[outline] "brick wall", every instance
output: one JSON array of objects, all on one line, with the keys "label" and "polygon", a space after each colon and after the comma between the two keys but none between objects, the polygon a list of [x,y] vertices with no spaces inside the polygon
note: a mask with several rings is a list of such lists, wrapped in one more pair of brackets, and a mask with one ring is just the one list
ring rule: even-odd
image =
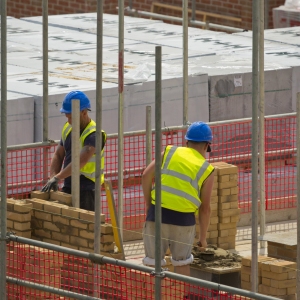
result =
[{"label": "brick wall", "polygon": [[[196,9],[224,15],[242,18],[242,23],[230,21],[221,21],[223,25],[233,26],[248,29],[252,28],[252,0],[203,0],[201,1],[196,1]],[[49,15],[64,14],[81,13],[96,12],[97,3],[96,0],[48,0],[49,11]],[[7,2],[7,12],[8,16],[12,16],[18,18],[32,16],[38,16],[42,14],[42,2],[38,0],[11,0]],[[134,9],[141,10],[150,11],[152,2],[151,0],[132,0],[133,6]],[[104,13],[117,14],[118,0],[108,0],[104,2]],[[284,4],[285,0],[269,0],[269,28],[273,28],[272,9]],[[182,0],[156,0],[156,2],[160,2],[171,5],[182,6]],[[161,12],[170,15],[180,16],[180,13],[169,10],[167,11],[161,10]],[[219,23],[221,19],[212,18],[208,20],[213,23]],[[125,0],[125,7],[129,5],[129,0]],[[191,1],[189,1],[189,6],[191,9]]]}]

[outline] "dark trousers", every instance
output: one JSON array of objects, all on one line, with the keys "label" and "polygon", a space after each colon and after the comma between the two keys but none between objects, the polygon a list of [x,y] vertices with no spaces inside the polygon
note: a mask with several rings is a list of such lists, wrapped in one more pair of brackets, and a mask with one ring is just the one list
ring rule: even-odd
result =
[{"label": "dark trousers", "polygon": [[[91,211],[95,211],[95,191],[93,190],[80,190],[80,208],[83,209]],[[71,188],[66,187],[62,187],[62,192],[66,193],[71,194]]]}]

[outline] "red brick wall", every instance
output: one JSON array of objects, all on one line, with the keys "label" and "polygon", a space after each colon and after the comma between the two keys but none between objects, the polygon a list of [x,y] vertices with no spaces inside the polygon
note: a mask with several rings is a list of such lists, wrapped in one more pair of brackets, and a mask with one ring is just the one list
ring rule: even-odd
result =
[{"label": "red brick wall", "polygon": [[[220,14],[242,18],[242,23],[230,21],[226,21],[216,18],[210,18],[209,21],[213,23],[220,23],[224,25],[233,26],[248,29],[252,29],[252,0],[196,0],[196,9]],[[49,10],[49,15],[75,13],[96,12],[97,0],[48,0]],[[7,3],[7,14],[16,18],[32,16],[37,16],[42,14],[42,0],[9,0]],[[152,2],[151,0],[132,0],[133,8],[140,10],[150,11]],[[118,14],[117,13],[118,0],[108,0],[104,2],[104,13]],[[272,11],[273,8],[284,4],[285,0],[269,0],[269,28],[273,28]],[[182,6],[182,0],[155,0],[158,2],[171,5]],[[160,12],[170,15],[180,16],[180,13],[170,10],[166,11],[162,10]],[[129,0],[125,0],[125,7],[129,5]],[[191,8],[192,2],[189,0],[189,7]]]}]

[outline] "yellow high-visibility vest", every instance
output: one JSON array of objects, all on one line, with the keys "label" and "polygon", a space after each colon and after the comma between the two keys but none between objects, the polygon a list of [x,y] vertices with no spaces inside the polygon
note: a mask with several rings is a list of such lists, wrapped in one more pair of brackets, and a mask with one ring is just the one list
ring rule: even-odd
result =
[{"label": "yellow high-visibility vest", "polygon": [[[203,183],[208,177],[214,169],[212,165],[206,161],[204,157],[197,151],[191,148],[171,146],[167,146],[164,154],[161,172],[161,206],[168,209],[180,212],[188,213],[197,211],[201,204],[200,194],[200,190]],[[152,204],[155,204],[155,186],[151,192]]]},{"label": "yellow high-visibility vest", "polygon": [[[95,178],[96,166],[95,162],[96,156],[95,153],[86,164],[85,166],[80,169],[80,174],[84,175],[86,177],[94,182],[95,182]],[[84,145],[84,141],[87,136],[92,133],[96,131],[96,124],[92,119],[80,136],[80,143],[81,149]],[[67,137],[71,132],[72,128],[72,127],[68,122],[66,122],[62,130],[62,136],[63,146],[65,142]],[[102,185],[104,182],[104,147],[101,151],[101,183]],[[103,144],[106,140],[106,134],[102,129],[102,133],[104,133],[104,139]]]}]

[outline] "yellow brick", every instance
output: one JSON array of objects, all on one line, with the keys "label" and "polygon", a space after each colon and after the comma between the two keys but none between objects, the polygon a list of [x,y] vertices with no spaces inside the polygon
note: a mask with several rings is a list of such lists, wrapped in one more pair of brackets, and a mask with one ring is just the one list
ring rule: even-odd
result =
[{"label": "yellow brick", "polygon": [[44,200],[48,200],[50,195],[49,194],[48,192],[34,191],[32,191],[31,194],[31,198],[36,198]]},{"label": "yellow brick", "polygon": [[238,179],[238,174],[230,174],[229,177],[229,181],[237,181]]},{"label": "yellow brick", "polygon": [[245,273],[241,273],[241,280],[243,281],[250,282],[250,280],[251,276],[250,275]]},{"label": "yellow brick", "polygon": [[34,217],[40,220],[45,221],[50,221],[51,223],[52,219],[52,214],[43,212],[35,211],[34,213]]},{"label": "yellow brick", "polygon": [[239,211],[238,209],[234,209],[220,210],[220,208],[218,212],[220,217],[230,217],[239,215]]},{"label": "yellow brick", "polygon": [[233,209],[238,209],[238,202],[230,202],[230,208]]},{"label": "yellow brick", "polygon": [[238,187],[237,186],[235,187],[231,187],[230,190],[230,194],[233,195],[238,195]]},{"label": "yellow brick", "polygon": [[217,170],[218,175],[220,176],[228,174],[236,174],[238,173],[238,169],[237,166],[232,165],[228,164],[226,165],[228,166],[219,166]]},{"label": "yellow brick", "polygon": [[222,210],[226,210],[231,208],[231,203],[229,202],[222,202],[224,203],[219,203],[219,209]]},{"label": "yellow brick", "polygon": [[90,232],[86,230],[79,230],[79,236],[85,239],[94,239],[94,232]]},{"label": "yellow brick", "polygon": [[212,211],[218,210],[218,203],[216,202],[217,203],[212,203],[210,204],[211,210]]},{"label": "yellow brick", "polygon": [[32,198],[34,199],[26,199],[27,204],[28,203],[31,203],[33,205],[33,209],[42,210],[44,209],[44,204],[49,202],[47,201],[36,198]]},{"label": "yellow brick", "polygon": [[296,287],[296,279],[279,280],[276,280],[272,279],[271,282],[271,286],[275,288],[280,289],[290,287]]},{"label": "yellow brick", "polygon": [[[225,189],[237,187],[237,181],[229,181],[227,182],[219,182],[218,185],[218,189]],[[232,193],[230,194],[234,194],[236,193]]]},{"label": "yellow brick", "polygon": [[51,237],[51,239],[45,238],[43,240],[44,242],[56,245],[60,246],[60,241],[53,240]]},{"label": "yellow brick", "polygon": [[217,189],[213,189],[211,195],[213,197],[218,196],[218,190]]},{"label": "yellow brick", "polygon": [[63,216],[72,217],[70,218],[78,219],[79,217],[79,212],[77,208],[71,207],[63,207],[61,212],[62,216]]},{"label": "yellow brick", "polygon": [[106,244],[100,243],[100,251],[108,252],[113,251],[114,251],[114,243],[108,244]]},{"label": "yellow brick", "polygon": [[218,189],[218,195],[221,196],[226,196],[231,195],[231,188],[226,188],[228,189],[225,188],[223,189]]},{"label": "yellow brick", "polygon": [[238,195],[225,195],[223,196],[224,195],[218,197],[219,199],[219,203],[228,202],[238,202]]},{"label": "yellow brick", "polygon": [[56,200],[63,204],[68,205],[68,206],[72,205],[72,196],[69,194],[58,191],[54,192],[55,191],[51,191],[50,194],[50,199],[52,200]]},{"label": "yellow brick", "polygon": [[235,236],[228,236],[224,237],[218,237],[218,243],[228,243],[235,242]]},{"label": "yellow brick", "polygon": [[65,234],[62,234],[58,232],[52,232],[52,239],[55,240],[68,243],[69,241],[69,236]]},{"label": "yellow brick", "polygon": [[229,234],[228,229],[222,229],[224,230],[219,230],[219,237],[225,237],[229,236]]},{"label": "yellow brick", "polygon": [[79,238],[81,237],[70,236],[70,244],[75,246],[82,247],[83,247],[87,248],[88,246],[88,241],[85,239]]},{"label": "yellow brick", "polygon": [[264,277],[272,279],[281,280],[286,280],[287,278],[287,274],[288,274],[287,272],[280,274],[267,271],[263,270],[262,271],[262,277]]},{"label": "yellow brick", "polygon": [[56,232],[60,232],[60,229],[54,224],[56,223],[50,222],[45,221],[43,224],[43,227],[44,229]]},{"label": "yellow brick", "polygon": [[219,179],[218,180],[219,183],[228,182],[230,181],[230,179],[229,175],[223,175],[219,176],[216,176],[214,177]]},{"label": "yellow brick", "polygon": [[211,204],[216,203],[218,203],[218,196],[214,196],[212,197],[211,198],[211,202],[210,200]]},{"label": "yellow brick", "polygon": [[231,229],[235,229],[237,228],[237,224],[235,222],[233,223],[218,223],[218,230]]},{"label": "yellow brick", "polygon": [[296,264],[297,263],[288,261],[282,260],[274,260],[272,264],[270,264],[270,268],[271,272],[278,273],[280,273],[292,271],[296,270]]},{"label": "yellow brick", "polygon": [[16,200],[16,203],[14,205],[14,211],[17,212],[23,213],[27,213],[31,212],[31,211],[33,207],[34,206],[30,203],[26,203],[26,201],[24,200]]},{"label": "yellow brick", "polygon": [[105,223],[106,224],[101,224],[101,234],[109,234],[113,232],[113,229],[111,224]]},{"label": "yellow brick", "polygon": [[225,217],[219,216],[219,222],[223,224],[232,223],[231,221],[231,217]]},{"label": "yellow brick", "polygon": [[296,293],[296,287],[288,287],[287,290],[287,295],[292,295]]},{"label": "yellow brick", "polygon": [[53,203],[50,202],[50,203],[44,205],[44,210],[45,212],[49,212],[55,214],[61,215],[62,209],[62,208],[59,204]]},{"label": "yellow brick", "polygon": [[12,229],[13,229],[14,225],[14,222],[11,220],[7,220],[7,228]]},{"label": "yellow brick", "polygon": [[22,214],[14,212],[7,212],[7,219],[18,222],[23,223],[21,222],[26,222],[31,221],[31,214],[29,213],[22,213]]},{"label": "yellow brick", "polygon": [[219,219],[217,215],[216,217],[214,217],[210,218],[210,223],[211,225],[216,224],[220,223],[219,222]]},{"label": "yellow brick", "polygon": [[105,235],[103,234],[102,233],[100,240],[100,242],[104,244],[107,243],[112,243],[116,240],[114,240],[114,236],[110,234]]},{"label": "yellow brick", "polygon": [[12,231],[18,236],[30,239],[31,237],[31,230],[24,231],[14,230]]},{"label": "yellow brick", "polygon": [[219,231],[217,230],[213,231],[207,232],[207,237],[210,238],[214,238],[218,237],[218,235]]},{"label": "yellow brick", "polygon": [[20,231],[27,231],[31,229],[31,222],[27,222],[23,223],[14,222],[14,229]]},{"label": "yellow brick", "polygon": [[240,217],[240,209],[238,209],[238,215],[232,216],[230,218],[230,222],[234,222],[237,223],[239,221]]},{"label": "yellow brick", "polygon": [[69,225],[73,225],[71,224],[70,223],[70,219],[65,217],[53,215],[53,217],[52,218],[54,223],[58,225],[58,224]]},{"label": "yellow brick", "polygon": [[241,288],[245,290],[249,290],[250,292],[251,288],[251,282],[245,281],[242,280],[241,283]]},{"label": "yellow brick", "polygon": [[46,231],[42,229],[35,229],[34,231],[34,235],[40,237],[47,238],[51,239],[51,233],[50,231]]},{"label": "yellow brick", "polygon": [[263,277],[262,280],[262,284],[266,286],[271,286],[271,279]]},{"label": "yellow brick", "polygon": [[86,229],[88,228],[88,224],[78,220],[71,220],[70,223],[70,225],[77,228]]}]

